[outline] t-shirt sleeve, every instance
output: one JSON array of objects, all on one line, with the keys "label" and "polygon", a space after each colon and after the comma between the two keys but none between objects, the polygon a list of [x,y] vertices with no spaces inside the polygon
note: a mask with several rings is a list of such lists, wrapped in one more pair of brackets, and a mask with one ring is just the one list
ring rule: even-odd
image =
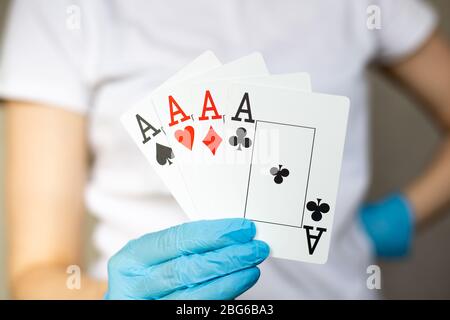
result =
[{"label": "t-shirt sleeve", "polygon": [[436,28],[437,22],[437,15],[431,6],[426,2],[422,0],[381,0],[378,2],[381,16],[381,22],[380,29],[376,31],[377,41],[377,51],[376,60],[381,63],[389,64],[414,53],[423,45]]},{"label": "t-shirt sleeve", "polygon": [[86,32],[83,28],[82,12],[76,1],[54,1],[50,4],[45,0],[18,0],[11,2],[8,15],[0,53],[0,98],[22,100],[59,106],[75,112],[83,113],[87,111],[90,92],[87,65],[88,50],[86,46]]}]

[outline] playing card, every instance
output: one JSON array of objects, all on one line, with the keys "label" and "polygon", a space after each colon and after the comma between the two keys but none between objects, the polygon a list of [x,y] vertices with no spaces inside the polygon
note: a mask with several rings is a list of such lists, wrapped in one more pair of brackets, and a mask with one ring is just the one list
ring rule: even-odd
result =
[{"label": "playing card", "polygon": [[[300,212],[304,211],[298,198],[304,198],[306,194],[308,179],[312,157],[313,144],[315,132],[314,128],[287,124],[277,123],[261,120],[255,123],[255,133],[253,137],[253,148],[248,177],[248,183],[244,216],[252,220],[301,228],[303,215],[292,214],[293,211]],[[264,202],[264,210],[260,210],[260,204]],[[262,158],[261,155],[270,155],[266,158]],[[293,210],[281,210],[287,207]],[[268,134],[262,136],[261,131]],[[270,139],[271,133],[275,137]]]},{"label": "playing card", "polygon": [[176,163],[175,155],[169,144],[158,117],[153,107],[152,98],[153,95],[167,86],[175,84],[199,75],[222,65],[211,51],[206,51],[168,80],[124,114],[121,118],[122,123],[134,141],[161,178],[180,206],[184,211],[194,217],[196,210],[187,190]]},{"label": "playing card", "polygon": [[[234,148],[230,149],[230,138],[225,139],[225,137],[230,137],[230,132],[235,132],[237,128],[230,119],[233,115],[227,114],[224,122],[224,126],[214,126],[214,131],[221,140],[221,144],[213,156],[205,148],[199,153],[192,155],[192,160],[183,161],[183,177],[185,178],[189,191],[198,211],[198,217],[205,219],[212,219],[239,216],[242,211],[236,211],[230,210],[229,202],[233,200],[235,196],[240,196],[234,190],[234,170],[235,166],[243,163],[248,163],[249,159],[248,153],[244,152],[235,152],[236,149],[247,148],[246,141],[250,141],[248,137],[242,136],[243,142],[240,136],[235,136]],[[275,75],[257,77],[250,77],[243,79],[236,79],[212,82],[207,84],[208,88],[213,88],[221,94],[217,96],[220,102],[220,106],[225,107],[228,102],[228,95],[230,85],[234,83],[239,83],[243,86],[250,83],[275,87],[281,87],[307,91],[311,90],[309,75],[305,73],[295,73],[291,74]],[[193,92],[192,88],[198,88],[194,87],[184,88],[187,96],[188,92]],[[208,124],[207,122],[204,132],[206,132]],[[206,192],[209,190],[214,190],[214,192]]]},{"label": "playing card", "polygon": [[302,91],[303,92],[310,92],[312,91],[310,75],[305,72],[296,72],[298,73],[274,74],[269,75],[271,76],[252,77],[248,77],[240,79],[233,79],[232,83],[237,84],[246,85],[246,84],[266,86],[277,88],[282,88]]},{"label": "playing card", "polygon": [[230,90],[227,114],[233,115],[228,125],[237,131],[227,138],[228,142],[227,147],[233,149],[240,159],[232,168],[232,184],[225,186],[230,201],[226,203],[225,211],[242,212],[245,217],[255,221],[259,238],[268,242],[271,247],[271,256],[317,263],[325,263],[327,259],[331,232],[335,209],[340,170],[344,145],[349,103],[348,99],[343,97],[252,85],[233,85]]},{"label": "playing card", "polygon": [[262,57],[258,52],[222,66],[210,52],[204,55],[179,72],[123,116],[122,121],[131,135],[186,213],[193,219],[210,219],[242,216],[255,221],[258,230],[257,237],[268,242],[271,247],[271,256],[276,257],[324,264],[327,260],[346,130],[349,103],[348,98],[312,93],[309,75],[305,73],[269,75]]},{"label": "playing card", "polygon": [[178,164],[187,187],[192,199],[196,198],[194,202],[197,210],[196,217],[213,218],[212,216],[205,215],[203,210],[199,209],[197,204],[202,207],[204,202],[208,202],[209,197],[205,197],[205,190],[210,190],[219,183],[214,176],[215,171],[214,164],[221,158],[222,152],[221,148],[223,132],[225,103],[227,91],[223,87],[225,83],[229,83],[233,79],[244,77],[268,75],[268,71],[260,53],[255,53],[224,65],[194,79],[158,92],[153,97],[153,102],[157,113],[167,135],[169,144],[178,160]]},{"label": "playing card", "polygon": [[[175,131],[175,138],[186,137],[192,133],[187,131],[192,129],[193,139],[199,141],[196,149],[192,144],[192,139],[188,139],[189,145],[178,146],[183,150],[180,151],[182,161],[181,168],[188,189],[197,209],[197,218],[209,219],[237,216],[236,212],[228,211],[223,202],[229,201],[227,194],[228,190],[224,187],[233,183],[228,172],[233,164],[233,159],[229,157],[231,152],[227,154],[223,144],[228,143],[222,140],[225,134],[224,127],[225,119],[205,121],[200,119],[196,122],[194,117],[188,125]],[[199,82],[197,78],[194,83],[190,85],[183,84],[182,88],[175,90],[171,90],[172,96],[176,96],[178,100],[185,101],[187,106],[189,101],[197,101],[197,104],[204,107],[199,109],[204,110],[206,100],[200,93],[211,92],[209,104],[221,109],[220,115],[222,115],[227,102],[228,86],[235,81],[251,82],[276,86],[285,86],[305,90],[310,90],[309,74],[304,73],[268,76],[249,77],[242,79],[228,78]],[[214,148],[206,144],[210,141],[214,141]],[[175,146],[175,155],[179,151]],[[206,192],[213,189],[215,192]],[[242,68],[239,69],[242,76]]]}]

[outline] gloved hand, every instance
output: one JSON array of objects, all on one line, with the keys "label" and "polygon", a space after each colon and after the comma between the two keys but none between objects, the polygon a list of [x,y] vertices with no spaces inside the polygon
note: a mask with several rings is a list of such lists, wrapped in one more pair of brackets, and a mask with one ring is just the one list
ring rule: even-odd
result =
[{"label": "gloved hand", "polygon": [[363,225],[374,245],[377,256],[385,258],[391,258],[404,256],[408,254],[411,248],[414,230],[414,214],[408,200],[402,194],[398,193],[390,196],[379,202],[366,205],[362,209],[360,213],[360,217]]},{"label": "gloved hand", "polygon": [[150,233],[131,241],[110,259],[108,265],[108,289],[105,299],[234,299],[254,285],[259,278],[260,272],[256,266],[264,260],[269,255],[269,247],[263,241],[253,240],[255,233],[255,224],[248,220],[236,218],[219,220],[198,221],[180,225],[154,233]]}]

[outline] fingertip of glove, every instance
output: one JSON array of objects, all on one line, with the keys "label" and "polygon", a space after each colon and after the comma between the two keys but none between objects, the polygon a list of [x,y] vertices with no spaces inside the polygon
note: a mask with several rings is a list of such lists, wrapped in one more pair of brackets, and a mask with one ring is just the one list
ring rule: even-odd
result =
[{"label": "fingertip of glove", "polygon": [[263,241],[257,240],[252,241],[254,242],[256,254],[256,255],[260,261],[264,260],[268,257],[270,252],[270,248],[267,243],[266,243]]},{"label": "fingertip of glove", "polygon": [[250,285],[252,285],[256,282],[257,282],[260,277],[260,275],[261,273],[259,268],[257,267],[251,267],[253,268],[246,269],[245,272],[247,277],[248,277]]},{"label": "fingertip of glove", "polygon": [[253,232],[253,234],[254,234],[256,230],[255,223],[252,221],[248,219],[242,218],[232,218],[230,219],[224,219],[221,221],[227,221],[230,223],[230,227],[238,229],[247,230],[249,230]]},{"label": "fingertip of glove", "polygon": [[254,222],[246,219],[240,218],[233,218],[231,219],[225,219],[221,220],[223,224],[223,228],[219,232],[219,238],[231,240],[238,243],[244,243],[249,241],[253,239],[256,233],[256,228]]}]

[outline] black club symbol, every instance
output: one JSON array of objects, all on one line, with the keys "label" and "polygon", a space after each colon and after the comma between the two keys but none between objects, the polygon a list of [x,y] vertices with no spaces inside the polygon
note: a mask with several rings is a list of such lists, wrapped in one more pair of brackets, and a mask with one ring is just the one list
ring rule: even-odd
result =
[{"label": "black club symbol", "polygon": [[277,166],[279,167],[272,167],[270,170],[270,174],[274,176],[274,181],[276,184],[280,184],[283,182],[283,178],[288,177],[289,175],[289,170],[285,168],[282,169],[282,165]]},{"label": "black club symbol", "polygon": [[229,143],[233,146],[238,146],[237,150],[242,151],[241,147],[248,148],[251,146],[252,142],[250,138],[246,137],[247,133],[246,129],[242,127],[241,127],[236,130],[236,135],[229,138]]},{"label": "black club symbol", "polygon": [[320,221],[322,218],[322,214],[326,213],[330,210],[330,206],[326,203],[321,203],[321,199],[317,198],[317,202],[311,201],[308,202],[306,208],[313,213],[312,214],[311,216],[314,221]]}]

